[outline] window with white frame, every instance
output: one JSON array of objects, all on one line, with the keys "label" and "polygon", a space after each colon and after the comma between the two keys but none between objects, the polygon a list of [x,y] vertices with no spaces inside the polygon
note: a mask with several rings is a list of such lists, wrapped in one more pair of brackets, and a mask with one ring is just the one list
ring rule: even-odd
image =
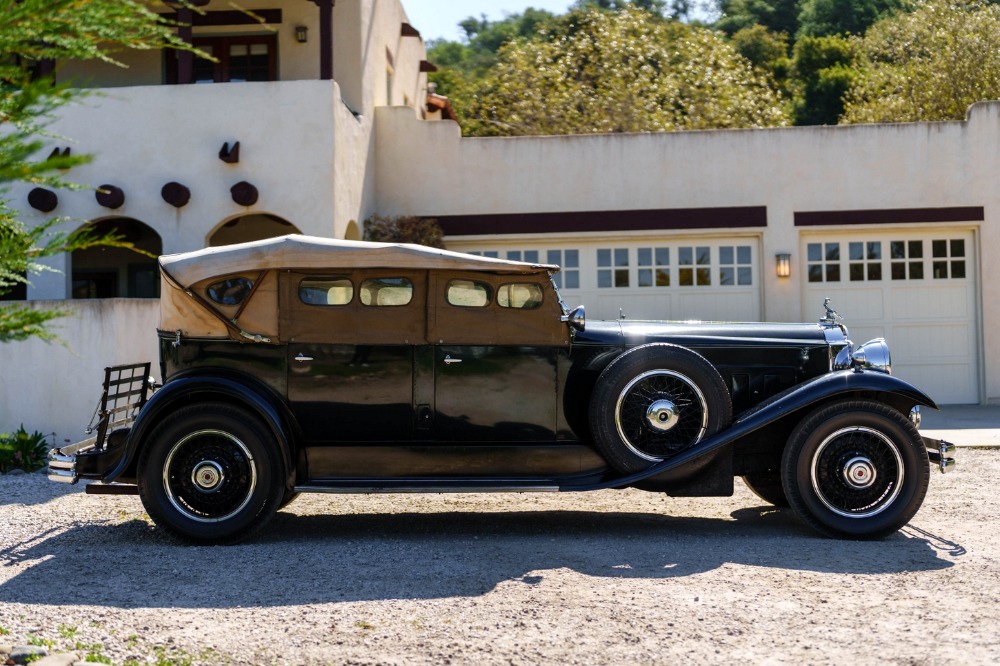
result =
[{"label": "window with white frame", "polygon": [[602,248],[597,250],[597,267],[598,288],[626,288],[630,286],[629,273],[629,248]]}]

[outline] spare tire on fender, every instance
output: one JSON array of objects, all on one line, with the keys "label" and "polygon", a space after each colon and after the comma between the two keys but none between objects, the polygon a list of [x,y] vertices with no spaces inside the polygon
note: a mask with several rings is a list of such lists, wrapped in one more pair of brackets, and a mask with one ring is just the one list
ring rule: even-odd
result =
[{"label": "spare tire on fender", "polygon": [[590,425],[597,448],[610,465],[622,473],[634,473],[689,449],[705,437],[728,427],[732,418],[731,398],[725,382],[712,364],[701,355],[689,349],[671,344],[657,343],[637,347],[624,353],[609,364],[598,378],[590,403]]}]

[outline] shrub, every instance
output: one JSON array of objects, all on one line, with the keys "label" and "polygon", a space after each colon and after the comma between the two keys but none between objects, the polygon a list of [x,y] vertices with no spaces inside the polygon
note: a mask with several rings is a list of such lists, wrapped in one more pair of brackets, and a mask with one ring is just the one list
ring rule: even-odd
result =
[{"label": "shrub", "polygon": [[30,434],[25,430],[23,424],[15,433],[0,433],[0,473],[5,473],[18,468],[30,472],[47,465],[47,455],[50,447],[46,440],[46,435],[36,431]]}]

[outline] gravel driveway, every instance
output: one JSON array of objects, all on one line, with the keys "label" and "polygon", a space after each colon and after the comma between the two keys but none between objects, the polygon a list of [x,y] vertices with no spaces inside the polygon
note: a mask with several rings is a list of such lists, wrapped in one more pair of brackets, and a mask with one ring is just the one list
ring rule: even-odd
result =
[{"label": "gravel driveway", "polygon": [[1000,660],[1000,532],[997,528],[1000,450],[962,450],[954,473],[933,475],[926,503],[911,525],[888,539],[875,542],[835,541],[815,536],[788,512],[766,508],[739,483],[733,498],[676,499],[634,490],[576,494],[300,496],[252,542],[232,547],[189,547],[172,544],[149,524],[137,497],[84,496],[80,487],[52,484],[42,475],[0,476],[0,635],[0,643],[51,642],[54,646],[124,662],[269,664],[374,663],[732,663],[997,664]]}]

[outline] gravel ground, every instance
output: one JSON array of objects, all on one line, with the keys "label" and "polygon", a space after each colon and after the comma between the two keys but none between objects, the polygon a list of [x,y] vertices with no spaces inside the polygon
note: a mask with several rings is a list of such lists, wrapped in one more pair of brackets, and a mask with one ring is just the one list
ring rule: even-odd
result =
[{"label": "gravel ground", "polygon": [[360,663],[651,663],[698,664],[743,661],[762,664],[997,664],[1000,660],[1000,533],[996,527],[1000,450],[961,450],[956,471],[932,475],[928,499],[910,526],[879,542],[835,541],[815,536],[788,512],[766,508],[739,483],[733,498],[678,499],[632,490],[576,494],[301,496],[251,542],[233,547],[190,547],[173,544],[150,525],[137,497],[85,496],[79,487],[49,483],[43,475],[0,476],[0,635],[0,643],[51,642],[54,648],[107,657],[114,663],[297,664]]}]

